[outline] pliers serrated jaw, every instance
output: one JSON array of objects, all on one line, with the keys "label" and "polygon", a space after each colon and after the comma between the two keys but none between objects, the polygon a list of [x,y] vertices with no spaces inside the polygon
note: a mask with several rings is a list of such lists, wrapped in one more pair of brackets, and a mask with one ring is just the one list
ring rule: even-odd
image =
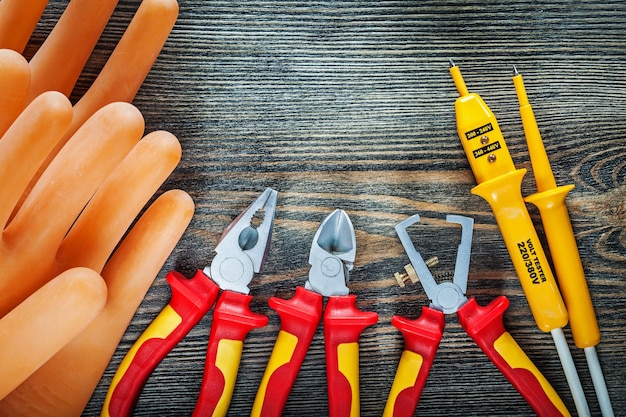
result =
[{"label": "pliers serrated jaw", "polygon": [[[259,272],[268,254],[271,241],[273,222],[277,201],[277,191],[268,188],[233,221],[224,231],[215,249],[216,254],[210,266],[205,267],[204,272],[214,280],[222,290],[230,290],[245,294],[249,293],[248,285],[255,274]],[[257,227],[253,227],[252,220],[257,214],[262,214],[263,220]]]}]

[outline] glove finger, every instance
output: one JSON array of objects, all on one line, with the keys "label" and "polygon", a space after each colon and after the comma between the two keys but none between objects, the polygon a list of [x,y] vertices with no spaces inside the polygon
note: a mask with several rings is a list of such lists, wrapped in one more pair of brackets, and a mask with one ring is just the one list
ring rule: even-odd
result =
[{"label": "glove finger", "polygon": [[[102,278],[95,272],[86,268],[75,268],[58,276],[28,298],[0,320],[0,334],[11,336],[3,338],[0,344],[0,367],[3,376],[0,380],[0,399],[5,397],[22,382],[82,331],[101,312],[107,297],[107,288]],[[7,412],[0,401],[0,408]]]},{"label": "glove finger", "polygon": [[72,0],[50,34],[30,61],[32,78],[29,101],[43,92],[52,90],[61,92],[68,97],[117,4],[117,0]]},{"label": "glove finger", "polygon": [[4,231],[3,240],[11,249],[11,269],[17,272],[2,277],[0,281],[0,314],[5,313],[34,292],[52,277],[52,262],[63,238],[97,189],[140,139],[143,132],[143,118],[135,107],[127,103],[115,103],[101,109],[76,133],[43,174]]},{"label": "glove finger", "polygon": [[30,38],[49,0],[30,0],[26,2],[22,0],[2,0],[0,3],[0,48],[10,49],[22,53]]},{"label": "glove finger", "polygon": [[72,107],[68,99],[58,92],[49,92],[41,95],[26,108],[0,141],[0,184],[2,184],[2,197],[0,201],[0,225],[3,229],[21,196],[31,180],[51,150],[64,133],[72,118]]},{"label": "glove finger", "polygon": [[109,257],[141,210],[175,168],[180,159],[181,151],[179,142],[171,133],[157,130],[142,139],[102,185],[83,211],[59,248],[56,264],[60,271],[76,266],[84,266],[100,272]]},{"label": "glove finger", "polygon": [[[26,100],[30,83],[30,70],[27,61],[17,52],[6,49],[0,49],[0,139],[9,127],[19,115],[26,105]],[[4,2],[6,0],[1,0],[0,7]],[[2,28],[2,22],[0,22],[0,28]]]},{"label": "glove finger", "polygon": [[28,415],[29,406],[36,407],[38,416],[80,416],[95,389],[131,319],[157,274],[189,223],[193,214],[193,203],[189,195],[179,190],[173,190],[162,195],[153,203],[133,228],[105,267],[102,275],[107,282],[108,294],[107,303],[101,313],[89,326],[0,403],[0,415],[6,410],[6,415],[15,416]]},{"label": "glove finger", "polygon": [[120,101],[132,102],[135,96],[160,52],[178,16],[178,4],[176,0],[144,0],[141,4],[124,34],[102,70],[92,85],[75,106],[75,116],[72,125],[68,131],[70,135],[76,129],[99,108],[111,102]]}]

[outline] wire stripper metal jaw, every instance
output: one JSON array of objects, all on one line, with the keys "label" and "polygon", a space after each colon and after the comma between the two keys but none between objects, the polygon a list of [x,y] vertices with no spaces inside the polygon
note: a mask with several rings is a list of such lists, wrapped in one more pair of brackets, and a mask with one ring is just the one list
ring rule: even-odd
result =
[{"label": "wire stripper metal jaw", "polygon": [[333,296],[348,295],[349,291],[347,284],[349,280],[349,272],[353,269],[356,252],[356,240],[354,228],[348,216],[345,211],[337,209],[325,218],[318,229],[314,237],[309,259],[311,267],[308,280],[305,285],[306,289],[314,291],[324,296]]},{"label": "wire stripper metal jaw", "polygon": [[420,216],[416,214],[403,221],[395,226],[398,235],[414,269],[427,295],[431,301],[431,307],[448,314],[455,312],[468,301],[466,295],[472,241],[473,219],[465,216],[451,215],[446,216],[446,222],[460,224],[462,228],[461,242],[458,247],[455,266],[453,281],[437,283],[421,255],[416,249],[407,232],[407,228],[420,221]]},{"label": "wire stripper metal jaw", "polygon": [[[225,229],[215,249],[216,255],[211,264],[205,268],[203,272],[212,278],[222,290],[230,290],[245,294],[249,293],[248,285],[255,274],[259,272],[268,254],[270,245],[273,226],[273,222],[277,201],[277,191],[268,188]],[[262,211],[263,218],[261,224],[257,227],[252,226],[252,221],[255,215]]]}]

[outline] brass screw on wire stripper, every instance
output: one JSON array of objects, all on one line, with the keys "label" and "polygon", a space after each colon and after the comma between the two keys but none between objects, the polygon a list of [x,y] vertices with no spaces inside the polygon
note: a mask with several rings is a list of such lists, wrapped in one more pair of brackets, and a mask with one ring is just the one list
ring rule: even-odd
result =
[{"label": "brass screw on wire stripper", "polygon": [[[405,287],[406,282],[410,281],[411,283],[415,283],[419,281],[419,277],[413,266],[410,263],[404,266],[405,272],[401,273],[396,272],[394,275],[400,287]],[[424,262],[429,268],[438,264],[439,260],[435,255]]]}]

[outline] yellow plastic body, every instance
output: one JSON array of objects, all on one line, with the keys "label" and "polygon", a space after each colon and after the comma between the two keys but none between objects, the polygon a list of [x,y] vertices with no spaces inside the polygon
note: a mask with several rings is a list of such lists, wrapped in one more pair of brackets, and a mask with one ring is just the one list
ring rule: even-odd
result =
[{"label": "yellow plastic body", "polygon": [[224,386],[222,394],[214,410],[212,417],[225,416],[229,408],[232,397],[237,376],[243,348],[243,342],[238,340],[223,339],[218,342],[218,348],[216,356],[215,366],[221,371],[224,377]]},{"label": "yellow plastic body", "polygon": [[495,116],[479,95],[475,93],[468,93],[458,67],[450,67],[450,72],[456,85],[460,95],[455,104],[458,134],[474,175],[478,183],[514,171],[515,167]]},{"label": "yellow plastic body", "polygon": [[349,343],[342,343],[337,346],[338,370],[346,378],[349,383],[351,391],[351,396],[350,417],[358,417],[360,414],[360,401],[359,378],[359,345],[356,341]]},{"label": "yellow plastic body", "polygon": [[565,200],[567,193],[574,188],[572,184],[528,196],[525,200],[538,207],[541,217],[550,250],[553,263],[559,283],[561,292],[565,301],[569,315],[572,334],[576,347],[583,348],[595,346],[600,342],[600,332],[575,238]]},{"label": "yellow plastic body", "polygon": [[468,92],[458,67],[454,66],[449,70],[461,96],[455,101],[455,107],[458,133],[478,185],[472,189],[472,193],[481,196],[490,204],[538,327],[545,332],[565,326],[568,321],[568,314],[554,277],[521,194],[521,183],[526,170],[516,170],[495,116],[479,95]]},{"label": "yellow plastic body", "polygon": [[570,416],[569,411],[555,390],[539,370],[528,357],[514,339],[508,332],[504,332],[494,343],[494,348],[512,369],[525,369],[531,372],[540,384],[543,391],[553,404],[560,412],[564,416]]},{"label": "yellow plastic body", "polygon": [[138,351],[145,341],[155,338],[159,338],[166,339],[182,322],[182,317],[168,304],[154,320],[130,349],[122,361],[113,378],[106,396],[101,413],[101,417],[110,417],[108,410],[111,397],[117,386],[133,361]]},{"label": "yellow plastic body", "polygon": [[383,417],[393,417],[394,413],[394,408],[398,397],[402,391],[415,385],[421,368],[423,363],[423,357],[419,354],[408,350],[404,350],[400,360],[386,405],[383,413]]},{"label": "yellow plastic body", "polygon": [[526,138],[527,146],[537,187],[540,192],[553,189],[557,186],[541,136],[536,121],[533,110],[529,103],[521,75],[515,75],[513,80],[520,106],[520,113]]},{"label": "yellow plastic body", "polygon": [[568,321],[568,313],[556,282],[521,194],[521,182],[526,171],[522,169],[513,171],[481,183],[472,189],[472,193],[483,197],[491,206],[493,213],[518,276],[537,326],[544,332],[549,332],[556,328],[564,327]]},{"label": "yellow plastic body", "polygon": [[271,377],[278,368],[290,362],[292,358],[298,343],[298,337],[285,331],[281,330],[278,335],[275,345],[269,360],[255,399],[251,413],[251,417],[259,417],[263,409],[264,400],[266,396],[268,385]]},{"label": "yellow plastic body", "polygon": [[527,202],[534,204],[539,210],[561,292],[568,310],[573,339],[577,347],[584,348],[595,346],[600,342],[600,332],[575,238],[565,200],[566,196],[574,187],[573,185],[557,186],[532,108],[529,103],[521,74],[513,78],[520,106],[520,112],[537,187],[539,192],[526,198]]}]

